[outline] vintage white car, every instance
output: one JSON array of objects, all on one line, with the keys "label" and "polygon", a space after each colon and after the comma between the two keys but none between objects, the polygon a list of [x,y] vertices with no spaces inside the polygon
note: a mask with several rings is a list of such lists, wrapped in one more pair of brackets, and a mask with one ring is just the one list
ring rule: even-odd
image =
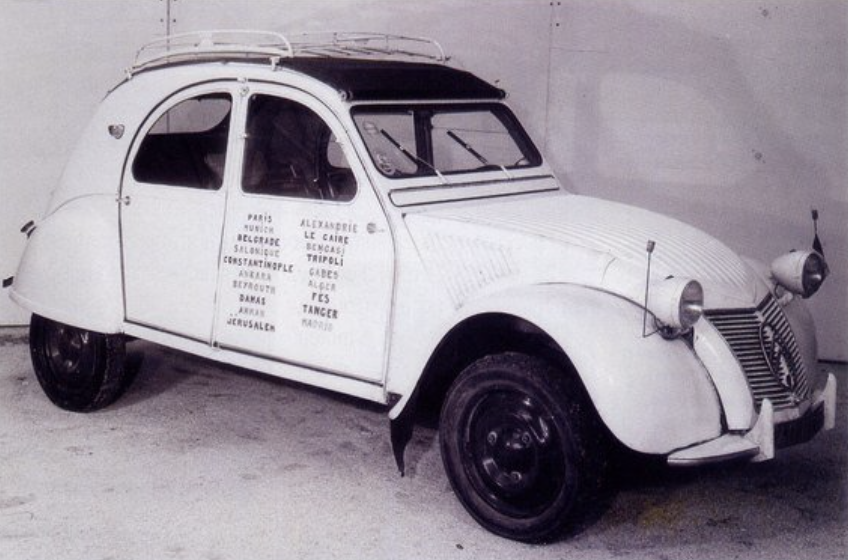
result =
[{"label": "vintage white car", "polygon": [[447,475],[461,503],[480,524],[500,535],[526,541],[547,540],[576,525],[598,495],[612,449],[622,448],[680,465],[772,458],[778,448],[805,441],[835,424],[835,376],[819,372],[813,322],[802,300],[816,292],[828,272],[821,250],[799,250],[777,257],[770,266],[740,256],[694,227],[648,211],[566,192],[506,104],[504,92],[467,72],[453,68],[437,43],[417,38],[361,33],[284,37],[273,33],[216,31],[169,37],[144,47],[124,80],[106,96],[73,154],[44,218],[27,226],[28,244],[11,288],[11,298],[32,313],[31,348],[35,372],[48,397],[61,408],[88,412],[111,404],[129,385],[124,366],[125,342],[134,338],[384,404],[391,420],[391,440],[400,471],[417,412],[438,405],[440,446]]}]

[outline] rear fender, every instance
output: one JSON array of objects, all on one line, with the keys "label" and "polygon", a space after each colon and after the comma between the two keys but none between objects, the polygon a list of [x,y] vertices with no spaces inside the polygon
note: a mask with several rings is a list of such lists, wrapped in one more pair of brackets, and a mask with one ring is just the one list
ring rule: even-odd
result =
[{"label": "rear fender", "polygon": [[120,331],[123,321],[123,299],[117,202],[113,195],[93,194],[72,200],[57,209],[36,227],[28,241],[9,296],[26,310],[60,322],[97,332],[116,333]]}]

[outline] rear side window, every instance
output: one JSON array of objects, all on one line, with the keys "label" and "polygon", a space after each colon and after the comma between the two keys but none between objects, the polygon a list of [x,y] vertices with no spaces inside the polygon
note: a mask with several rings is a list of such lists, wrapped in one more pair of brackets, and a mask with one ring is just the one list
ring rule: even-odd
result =
[{"label": "rear side window", "polygon": [[202,189],[218,189],[222,186],[232,103],[230,96],[226,94],[209,94],[182,101],[163,114],[149,130],[141,144],[132,166],[133,176],[136,182]]}]

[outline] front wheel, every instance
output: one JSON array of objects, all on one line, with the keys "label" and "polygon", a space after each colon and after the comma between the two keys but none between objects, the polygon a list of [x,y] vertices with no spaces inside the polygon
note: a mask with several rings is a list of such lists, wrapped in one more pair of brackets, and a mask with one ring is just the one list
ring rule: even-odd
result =
[{"label": "front wheel", "polygon": [[[574,527],[587,512],[592,499],[599,495],[603,461],[602,446],[592,444],[602,439],[599,434],[590,434],[593,416],[581,387],[576,387],[573,379],[542,360],[522,354],[505,353],[483,358],[473,363],[461,373],[450,390],[443,406],[440,423],[440,442],[443,461],[451,485],[466,510],[485,528],[507,538],[532,542],[549,540],[568,527]],[[600,436],[590,442],[590,435]]]},{"label": "front wheel", "polygon": [[63,409],[80,412],[90,412],[104,407],[115,401],[127,386],[129,378],[124,367],[125,344],[122,336],[96,333],[67,325],[33,314],[30,325],[30,350],[36,376],[45,393],[52,402]]}]

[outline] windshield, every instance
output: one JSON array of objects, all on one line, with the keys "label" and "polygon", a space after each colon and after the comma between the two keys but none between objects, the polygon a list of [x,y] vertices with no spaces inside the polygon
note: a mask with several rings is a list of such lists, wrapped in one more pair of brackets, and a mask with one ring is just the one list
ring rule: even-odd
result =
[{"label": "windshield", "polygon": [[538,166],[542,158],[514,116],[505,105],[494,103],[482,104],[360,106],[353,108],[353,119],[376,167],[387,177],[400,178],[493,170],[505,170]]}]

